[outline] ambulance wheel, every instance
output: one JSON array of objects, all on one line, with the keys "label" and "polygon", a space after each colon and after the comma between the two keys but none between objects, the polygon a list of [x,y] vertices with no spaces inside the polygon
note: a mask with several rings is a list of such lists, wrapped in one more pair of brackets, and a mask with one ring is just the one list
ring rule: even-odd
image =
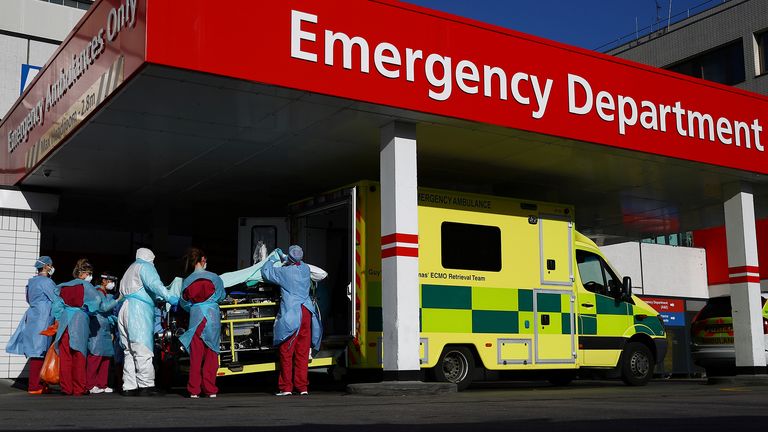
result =
[{"label": "ambulance wheel", "polygon": [[474,358],[471,352],[466,347],[446,347],[434,369],[434,375],[436,380],[442,382],[449,382],[457,385],[457,390],[461,391],[465,389],[471,384],[474,367]]},{"label": "ambulance wheel", "polygon": [[622,353],[621,360],[621,375],[622,379],[627,385],[634,386],[642,386],[647,384],[652,379],[654,364],[653,356],[650,350],[645,344],[637,342],[628,342]]}]

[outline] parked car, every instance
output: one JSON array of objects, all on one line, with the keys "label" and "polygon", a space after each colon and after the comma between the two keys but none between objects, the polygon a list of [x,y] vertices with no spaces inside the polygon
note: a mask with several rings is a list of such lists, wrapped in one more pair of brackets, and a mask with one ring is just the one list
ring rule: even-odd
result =
[{"label": "parked car", "polygon": [[[693,360],[695,364],[704,368],[708,375],[730,375],[734,373],[735,367],[734,335],[731,304],[730,296],[710,298],[704,307],[695,317],[692,322],[691,328],[692,344],[691,348]],[[762,327],[766,348],[766,360],[768,360],[768,304],[764,295],[762,301]]]}]

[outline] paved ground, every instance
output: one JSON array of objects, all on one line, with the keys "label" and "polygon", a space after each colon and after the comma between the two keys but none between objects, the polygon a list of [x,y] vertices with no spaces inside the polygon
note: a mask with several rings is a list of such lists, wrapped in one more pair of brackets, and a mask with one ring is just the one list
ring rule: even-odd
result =
[{"label": "paved ground", "polygon": [[70,429],[190,431],[208,429],[236,431],[257,430],[283,431],[301,429],[309,432],[340,431],[381,431],[385,430],[438,432],[458,430],[489,431],[685,431],[741,431],[764,430],[768,422],[768,387],[730,387],[704,385],[701,381],[656,381],[645,387],[629,388],[618,382],[602,381],[576,382],[565,388],[557,388],[538,383],[480,383],[461,393],[424,397],[409,396],[379,397],[349,395],[332,386],[315,385],[310,396],[278,398],[269,393],[271,383],[237,381],[222,382],[222,393],[218,399],[190,400],[176,393],[154,398],[127,398],[115,395],[102,395],[74,398],[59,395],[33,396],[0,382],[0,430],[66,430]]}]

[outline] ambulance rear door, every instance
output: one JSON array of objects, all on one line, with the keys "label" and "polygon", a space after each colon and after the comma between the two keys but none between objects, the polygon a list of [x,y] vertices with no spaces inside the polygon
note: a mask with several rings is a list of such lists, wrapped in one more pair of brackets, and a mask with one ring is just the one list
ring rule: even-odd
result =
[{"label": "ambulance rear door", "polygon": [[290,226],[291,242],[303,246],[305,262],[323,268],[328,274],[327,278],[318,284],[316,296],[322,319],[324,332],[323,343],[324,349],[343,349],[355,335],[355,271],[356,187],[334,191],[293,205],[290,210]]}]

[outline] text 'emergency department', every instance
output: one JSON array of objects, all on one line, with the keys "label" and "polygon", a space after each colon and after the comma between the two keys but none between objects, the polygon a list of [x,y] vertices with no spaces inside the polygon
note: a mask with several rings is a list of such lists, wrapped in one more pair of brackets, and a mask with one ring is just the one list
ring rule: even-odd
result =
[{"label": "text 'emergency department'", "polygon": [[[403,48],[385,41],[372,45],[365,37],[327,29],[320,30],[319,15],[293,10],[291,14],[290,53],[292,58],[336,67],[337,50],[341,50],[342,68],[368,74],[373,71],[389,79],[403,79],[411,83],[424,78],[430,84],[427,94],[430,99],[441,102],[450,99],[456,90],[469,95],[479,95],[504,101],[511,100],[515,103],[530,108],[530,115],[537,120],[546,116],[554,86],[560,84],[553,79],[519,71],[511,72],[494,65],[476,63],[466,59],[457,60],[449,56],[409,47]],[[601,121],[614,123],[619,135],[626,136],[634,127],[664,133],[675,131],[679,136],[750,149],[765,151],[761,137],[763,128],[758,119],[734,119],[716,116],[685,107],[682,102],[660,103],[601,90],[584,77],[569,73],[560,85],[567,86],[568,102],[568,113],[575,116],[597,116]]]}]

